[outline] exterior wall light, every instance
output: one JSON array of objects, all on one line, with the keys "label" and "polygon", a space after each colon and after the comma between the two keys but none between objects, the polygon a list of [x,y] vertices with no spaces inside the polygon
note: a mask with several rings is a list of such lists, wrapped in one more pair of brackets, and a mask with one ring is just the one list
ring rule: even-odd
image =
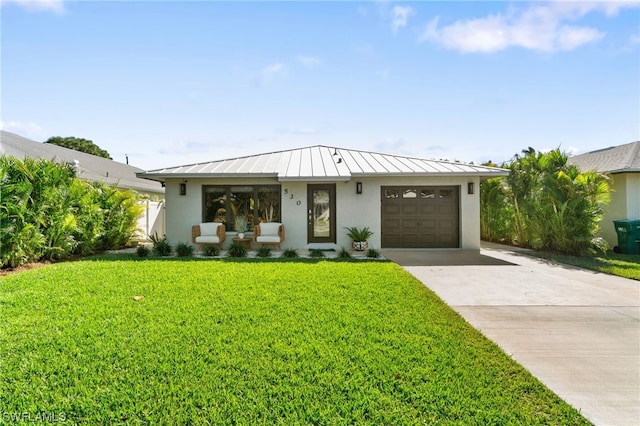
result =
[{"label": "exterior wall light", "polygon": [[468,194],[474,194],[474,184],[473,182],[469,182],[468,185]]},{"label": "exterior wall light", "polygon": [[180,183],[180,195],[183,196],[187,195],[187,193],[186,180],[184,183]]},{"label": "exterior wall light", "polygon": [[363,189],[363,185],[362,182],[356,182],[356,194],[362,194]]}]

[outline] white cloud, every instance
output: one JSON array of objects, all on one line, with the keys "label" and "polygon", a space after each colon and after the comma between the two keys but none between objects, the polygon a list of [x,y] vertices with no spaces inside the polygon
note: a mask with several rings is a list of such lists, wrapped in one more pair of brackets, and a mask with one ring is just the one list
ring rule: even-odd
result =
[{"label": "white cloud", "polygon": [[21,123],[13,121],[6,122],[0,121],[0,129],[9,132],[14,133],[26,138],[38,141],[46,140],[47,136],[45,134],[43,129],[37,124],[33,122],[25,123]]},{"label": "white cloud", "polygon": [[17,5],[29,11],[51,11],[57,13],[64,13],[64,7],[63,0],[0,0],[0,5],[3,5],[12,3]]},{"label": "white cloud", "polygon": [[399,29],[405,27],[407,23],[409,17],[414,14],[414,10],[409,6],[401,6],[395,5],[391,11],[392,19],[392,32],[397,33]]},{"label": "white cloud", "polygon": [[297,61],[302,65],[308,68],[313,68],[318,65],[322,63],[322,60],[319,58],[311,56],[299,55],[297,57]]},{"label": "white cloud", "polygon": [[629,44],[633,46],[638,45],[640,45],[640,28],[639,30],[629,36]]},{"label": "white cloud", "polygon": [[263,68],[260,73],[260,79],[262,83],[268,83],[273,81],[279,78],[285,77],[288,73],[288,67],[281,63],[274,63]]},{"label": "white cloud", "polygon": [[459,20],[447,25],[440,26],[440,17],[434,18],[426,24],[417,42],[431,42],[439,44],[448,49],[466,53],[478,52],[483,53],[497,52],[512,47],[518,47],[545,52],[568,51],[589,43],[600,41],[605,37],[606,33],[595,28],[568,24],[567,22],[579,20],[589,13],[603,13],[608,16],[616,15],[621,9],[629,7],[640,7],[640,3],[636,0],[629,2],[549,2],[530,6],[524,9],[512,8],[505,13],[498,13],[480,18]]}]

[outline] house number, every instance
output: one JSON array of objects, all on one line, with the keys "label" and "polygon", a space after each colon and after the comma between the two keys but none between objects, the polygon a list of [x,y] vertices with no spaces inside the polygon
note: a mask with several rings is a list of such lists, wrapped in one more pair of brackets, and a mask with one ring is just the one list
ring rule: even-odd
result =
[{"label": "house number", "polygon": [[[294,194],[290,194],[288,189],[286,187],[283,192],[286,196],[287,194],[289,199],[294,199]],[[296,203],[297,206],[301,205],[301,200],[297,200]]]}]

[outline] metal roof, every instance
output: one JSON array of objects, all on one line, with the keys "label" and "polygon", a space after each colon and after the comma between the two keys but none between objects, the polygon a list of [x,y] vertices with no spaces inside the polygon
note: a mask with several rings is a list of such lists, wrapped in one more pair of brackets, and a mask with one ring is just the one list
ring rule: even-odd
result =
[{"label": "metal roof", "polygon": [[582,170],[612,173],[640,172],[640,141],[602,149],[579,155],[569,158],[568,162],[577,166]]},{"label": "metal roof", "polygon": [[505,176],[509,173],[504,169],[438,160],[431,160],[318,145],[314,146],[209,162],[146,171],[137,174],[138,177],[160,181],[170,178],[206,178],[255,177],[275,177],[280,181],[347,181],[357,177],[426,176],[479,176],[483,178]]},{"label": "metal roof", "polygon": [[136,173],[144,171],[136,167],[86,153],[51,144],[37,142],[6,131],[0,131],[0,155],[6,154],[21,159],[27,158],[44,159],[73,164],[76,160],[80,171],[78,177],[85,180],[100,182],[117,185],[119,188],[135,190],[141,192],[163,194],[164,190],[160,184],[136,177]]}]

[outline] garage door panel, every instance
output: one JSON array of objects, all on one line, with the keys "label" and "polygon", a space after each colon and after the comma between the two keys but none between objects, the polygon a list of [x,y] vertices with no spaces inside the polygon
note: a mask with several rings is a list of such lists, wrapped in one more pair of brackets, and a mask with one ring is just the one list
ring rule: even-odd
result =
[{"label": "garage door panel", "polygon": [[[382,187],[382,247],[415,248],[454,248],[459,247],[459,187],[420,187],[413,186],[409,187]],[[397,194],[401,197],[389,197],[388,194]]]}]

